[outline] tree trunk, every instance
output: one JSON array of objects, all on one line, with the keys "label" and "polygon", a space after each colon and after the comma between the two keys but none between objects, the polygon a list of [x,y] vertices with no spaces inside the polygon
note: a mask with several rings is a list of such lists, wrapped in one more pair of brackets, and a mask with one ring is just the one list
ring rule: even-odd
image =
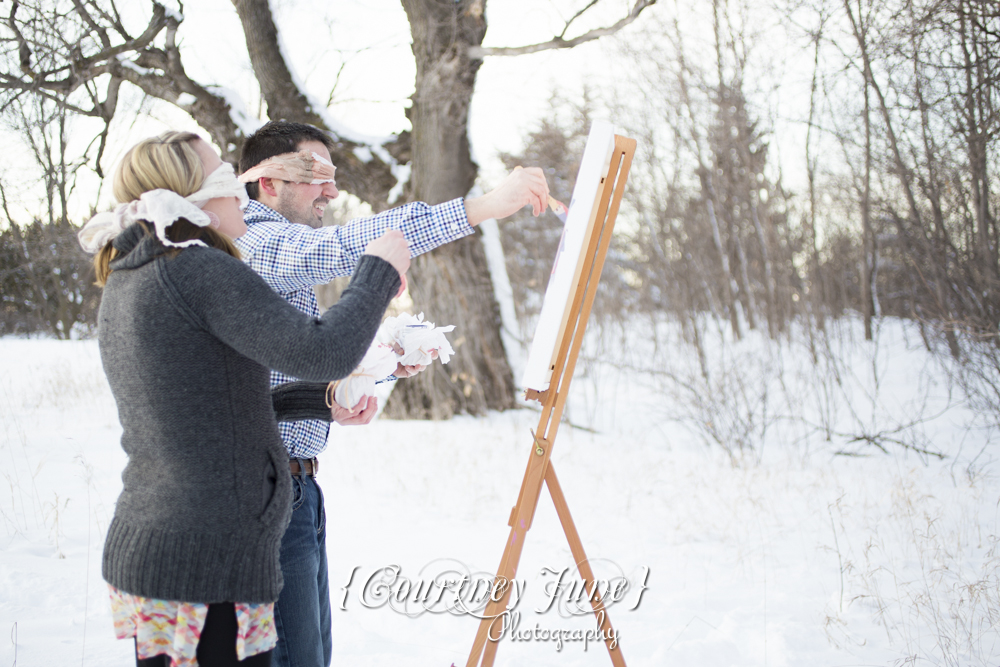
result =
[{"label": "tree trunk", "polygon": [[739,298],[739,290],[737,282],[731,270],[729,260],[729,251],[723,244],[716,212],[715,202],[717,197],[710,171],[703,165],[699,165],[698,171],[708,219],[715,248],[719,255],[721,267],[720,289],[726,298],[725,304],[729,312],[731,326],[736,339],[742,339],[742,334],[738,310]]},{"label": "tree trunk", "polygon": [[[424,311],[428,319],[439,324],[456,324],[451,340],[456,353],[447,366],[437,363],[420,375],[400,382],[393,392],[385,411],[387,417],[445,419],[457,413],[481,414],[489,409],[506,409],[514,406],[514,381],[500,337],[500,315],[479,234],[445,246],[415,260],[409,274],[409,288],[416,312]],[[416,84],[410,111],[412,130],[412,198],[434,204],[467,195],[476,178],[477,166],[471,159],[467,130],[469,106],[480,61],[468,58],[469,46],[480,45],[485,33],[484,0],[466,0],[444,3],[433,0],[401,0],[410,22],[416,66]]]},{"label": "tree trunk", "polygon": [[865,158],[864,189],[862,201],[862,225],[863,229],[862,246],[861,289],[862,309],[864,325],[865,340],[871,341],[873,337],[872,325],[873,309],[872,261],[873,234],[871,222],[871,182],[872,162],[871,129],[869,85],[871,75],[866,62],[865,69],[865,84],[864,91],[865,113]]},{"label": "tree trunk", "polygon": [[[816,182],[817,160],[812,151],[812,138],[817,105],[816,94],[820,63],[821,37],[823,33],[823,23],[815,34],[813,66],[810,91],[809,111],[805,144],[805,158],[809,197],[809,213],[807,229],[809,257],[807,275],[808,292],[806,301],[819,331],[825,330],[825,313],[827,308],[832,306],[828,301],[826,286],[820,258],[817,228],[817,201]],[[810,344],[812,347],[812,327],[807,327],[810,337]],[[814,360],[816,355],[813,349]]]}]

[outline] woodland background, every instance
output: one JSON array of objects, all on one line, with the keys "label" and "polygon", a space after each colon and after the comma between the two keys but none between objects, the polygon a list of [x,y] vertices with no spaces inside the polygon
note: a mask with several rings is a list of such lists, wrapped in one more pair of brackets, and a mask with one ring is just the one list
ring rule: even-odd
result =
[{"label": "woodland background", "polygon": [[[17,142],[32,163],[6,167],[0,185],[5,220],[0,221],[0,334],[44,333],[61,338],[92,335],[99,295],[73,235],[103,194],[82,186],[112,167],[106,145],[167,105],[184,112],[232,160],[244,135],[269,117],[309,121],[332,132],[344,201],[330,213],[330,224],[414,198],[434,203],[469,192],[480,169],[469,146],[470,103],[482,61],[596,43],[620,73],[613,85],[564,89],[556,81],[537,120],[524,119],[523,149],[483,157],[491,164],[544,166],[555,197],[568,201],[591,117],[611,117],[639,146],[596,314],[605,323],[664,316],[679,323],[708,380],[707,335],[736,341],[755,329],[777,342],[802,337],[820,364],[831,319],[858,317],[870,339],[874,321],[891,316],[916,322],[927,350],[942,360],[969,401],[1000,415],[1000,312],[996,177],[1000,54],[1000,8],[985,0],[782,0],[765,4],[743,0],[716,0],[692,10],[666,2],[552,2],[558,32],[532,45],[483,46],[490,14],[484,1],[403,0],[415,68],[413,92],[403,104],[409,127],[376,139],[353,133],[335,119],[338,77],[352,66],[352,54],[316,56],[326,70],[340,69],[325,90],[311,91],[299,80],[284,45],[300,24],[262,0],[233,0],[246,44],[247,82],[258,98],[248,102],[216,81],[196,81],[188,70],[183,7],[152,3],[125,7],[111,0],[2,2],[0,108],[5,143]],[[503,324],[496,291],[479,235],[421,258],[410,281],[414,306],[465,331],[456,361],[395,393],[387,415],[436,419],[513,407],[516,388],[501,341],[501,332],[528,339],[561,229],[555,217],[523,214],[501,222],[499,229],[519,325]],[[301,2],[294,17],[326,11]],[[339,33],[328,21],[331,44]]]},{"label": "woodland background", "polygon": [[[555,197],[568,202],[591,118],[609,118],[639,145],[554,456],[590,558],[653,574],[642,609],[614,615],[628,659],[651,664],[996,665],[1000,654],[1000,375],[997,198],[1000,8],[989,0],[712,0],[696,3],[607,0],[368,0],[361,2],[206,0],[188,6],[109,0],[0,0],[0,416],[1,624],[0,658],[12,663],[132,664],[131,647],[114,639],[99,570],[101,544],[120,486],[119,426],[94,339],[93,328],[100,296],[74,234],[92,212],[112,206],[104,177],[131,142],[170,127],[199,131],[230,159],[244,136],[270,117],[318,123],[334,136],[342,196],[326,210],[330,225],[413,199],[435,202],[487,189],[514,165],[543,167]],[[517,388],[561,229],[555,216],[521,213],[417,260],[409,276],[413,311],[456,328],[452,361],[394,387],[382,418],[362,429],[337,429],[323,458],[329,506],[356,508],[332,519],[331,580],[342,582],[353,567],[400,563],[411,573],[439,558],[456,558],[483,572],[495,566],[535,418]],[[337,656],[365,664],[462,664],[472,637],[451,618],[354,611],[334,616]],[[571,561],[554,514],[544,498],[522,572]],[[528,643],[505,644],[501,654],[533,664],[608,664],[600,650],[550,650]],[[335,284],[318,289],[322,304],[336,299]]]}]

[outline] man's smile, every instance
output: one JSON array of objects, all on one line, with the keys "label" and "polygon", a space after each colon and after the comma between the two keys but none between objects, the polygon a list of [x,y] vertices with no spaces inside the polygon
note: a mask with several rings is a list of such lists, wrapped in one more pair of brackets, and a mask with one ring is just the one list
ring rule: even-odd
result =
[{"label": "man's smile", "polygon": [[322,220],[325,210],[329,202],[327,198],[323,197],[318,199],[314,201],[314,211],[317,217]]}]

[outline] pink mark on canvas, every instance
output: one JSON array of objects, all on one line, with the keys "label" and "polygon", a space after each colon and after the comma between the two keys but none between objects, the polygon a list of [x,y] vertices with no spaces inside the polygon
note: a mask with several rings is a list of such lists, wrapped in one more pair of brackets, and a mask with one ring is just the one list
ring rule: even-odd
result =
[{"label": "pink mark on canvas", "polygon": [[561,257],[565,248],[565,237],[567,229],[568,228],[564,227],[562,233],[560,240],[559,245],[553,265],[551,275],[555,275],[558,264]]},{"label": "pink mark on canvas", "polygon": [[[548,206],[559,219],[565,224],[567,220],[568,212],[566,205],[550,196],[548,197]],[[564,226],[560,240],[559,245],[553,265],[551,275],[555,275],[557,266],[565,246],[566,227]]]},{"label": "pink mark on canvas", "polygon": [[568,209],[566,205],[550,196],[548,198],[548,205],[550,209],[564,224],[566,222],[568,214]]}]

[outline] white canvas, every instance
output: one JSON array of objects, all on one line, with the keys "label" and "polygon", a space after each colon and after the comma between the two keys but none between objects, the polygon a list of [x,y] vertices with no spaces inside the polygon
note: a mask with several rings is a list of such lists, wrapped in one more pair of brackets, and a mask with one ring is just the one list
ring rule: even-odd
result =
[{"label": "white canvas", "polygon": [[595,121],[590,131],[570,203],[561,241],[557,251],[522,381],[523,388],[544,391],[549,385],[557,351],[556,346],[563,328],[583,257],[586,235],[600,193],[601,179],[607,174],[614,145],[614,126],[609,122]]}]

